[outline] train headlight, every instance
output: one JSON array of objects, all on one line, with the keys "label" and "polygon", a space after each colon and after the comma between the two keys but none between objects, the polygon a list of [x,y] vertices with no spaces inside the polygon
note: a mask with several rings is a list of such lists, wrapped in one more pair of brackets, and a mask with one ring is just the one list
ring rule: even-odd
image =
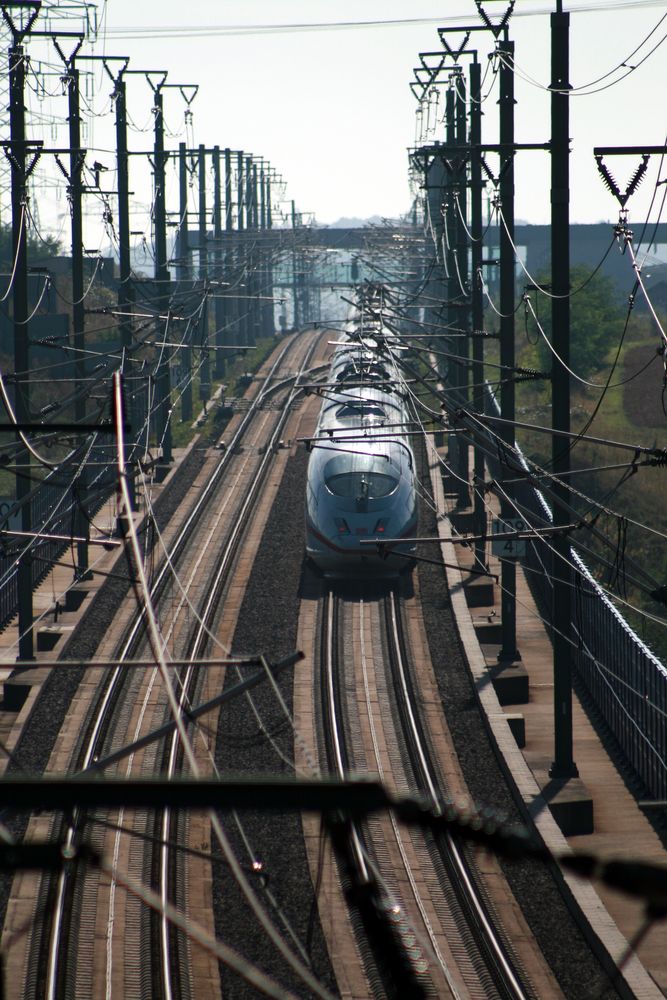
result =
[{"label": "train headlight", "polygon": [[333,518],[339,535],[350,534],[350,530],[345,519],[341,518]]}]

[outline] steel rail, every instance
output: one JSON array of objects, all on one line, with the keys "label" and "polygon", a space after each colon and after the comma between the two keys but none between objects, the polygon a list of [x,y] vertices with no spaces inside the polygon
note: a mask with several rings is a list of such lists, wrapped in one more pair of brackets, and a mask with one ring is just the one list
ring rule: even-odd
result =
[{"label": "steel rail", "polygon": [[[461,995],[438,943],[437,938],[413,873],[396,817],[393,813],[390,813],[390,819],[395,839],[416,904],[428,935],[433,957],[440,967],[455,1000],[463,1000]],[[364,638],[363,633],[363,601],[360,601],[360,634],[361,656],[365,695],[371,736],[376,764],[381,780],[385,780],[384,769],[382,763],[373,715],[372,701],[370,691]]]},{"label": "steel rail", "polygon": [[[212,625],[235,559],[252,516],[259,491],[265,481],[273,460],[276,445],[289,416],[291,404],[300,388],[299,381],[304,368],[309,362],[315,346],[314,341],[294,379],[281,381],[281,387],[293,382],[292,390],[273,431],[269,442],[239,511],[199,615],[199,621],[191,640],[190,660],[195,661],[200,659],[209,640]],[[160,877],[159,893],[164,905],[170,898],[170,874],[173,870],[170,860],[173,810],[164,809],[161,819],[161,840],[159,865]],[[160,921],[162,984],[164,1000],[174,1000],[172,966],[170,924],[165,912]],[[199,672],[190,663],[180,679],[181,694],[178,702],[182,710],[191,699],[194,687],[199,679]],[[168,741],[167,760],[167,774],[171,779],[179,768],[182,749],[178,733],[174,732]],[[257,914],[258,903],[254,891],[239,869],[235,874],[242,892]],[[281,954],[302,978],[307,972],[301,961],[284,947],[280,947]],[[215,833],[224,849],[226,840],[215,812],[208,814]],[[269,917],[262,921],[265,931],[277,947],[276,931],[270,924]],[[317,984],[310,980],[310,986],[317,995]]]},{"label": "steel rail", "polygon": [[[509,1000],[530,1000],[532,993],[526,991],[502,940],[496,929],[478,890],[461,847],[453,835],[447,830],[443,835],[444,845],[443,860],[455,876],[454,889],[473,922],[472,930],[500,996]],[[404,636],[395,592],[393,589],[387,596],[385,605],[392,648],[391,665],[397,683],[395,687],[412,765],[418,785],[430,796],[433,809],[438,810],[443,799],[438,776],[426,741],[417,703],[415,688],[407,667]]]},{"label": "steel rail", "polygon": [[[338,659],[335,648],[338,618],[338,603],[332,591],[328,591],[325,603],[325,626],[322,633],[323,645],[323,692],[322,705],[325,730],[325,743],[329,756],[333,758],[333,773],[343,780],[349,773],[349,762],[345,742],[342,719],[342,702],[339,681]],[[373,880],[367,862],[367,854],[358,823],[352,823],[351,828],[351,844],[354,855],[355,866],[361,883],[368,884]]]},{"label": "steel rail", "polygon": [[[345,825],[355,879],[373,894],[378,911],[384,912],[388,933],[383,934],[385,945],[388,935],[393,946],[401,955],[403,986],[411,996],[422,997],[429,996],[421,948],[415,948],[415,935],[405,920],[403,907],[388,888],[382,875],[372,858],[362,825],[355,820],[348,820]],[[350,771],[344,724],[344,690],[337,647],[340,601],[333,591],[328,591],[324,601],[321,641],[321,702],[325,749],[332,769],[339,778],[347,777]],[[374,962],[376,974],[383,983],[387,974],[382,967],[387,956],[376,955],[370,936],[368,960]]]},{"label": "steel rail", "polygon": [[[233,453],[259,410],[267,392],[266,387],[252,399],[250,407],[241,421],[228,448],[224,453],[173,543],[167,558],[162,563],[151,589],[151,601],[156,602],[171,572],[173,564],[178,558],[195,529],[217,484],[230,462]],[[85,771],[91,766],[108,726],[111,713],[125,675],[122,662],[131,656],[139,640],[145,617],[145,608],[140,608],[123,642],[117,665],[111,674],[88,729],[85,747],[80,754],[80,770]],[[58,878],[54,902],[51,912],[51,930],[45,979],[45,1000],[57,1000],[61,963],[60,956],[66,897],[70,879],[67,869],[63,869]],[[84,810],[76,809],[69,822],[65,842],[66,849],[73,844]],[[294,345],[292,340],[279,354],[264,380],[264,386],[269,387],[285,356]]]}]

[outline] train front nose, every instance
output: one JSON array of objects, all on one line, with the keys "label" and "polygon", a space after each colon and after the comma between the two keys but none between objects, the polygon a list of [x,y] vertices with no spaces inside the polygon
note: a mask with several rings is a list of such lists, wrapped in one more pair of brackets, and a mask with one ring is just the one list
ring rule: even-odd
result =
[{"label": "train front nose", "polygon": [[328,568],[345,573],[380,574],[389,572],[396,573],[408,567],[408,561],[404,558],[414,551],[413,543],[408,543],[397,546],[394,539],[411,535],[415,532],[414,518],[400,504],[400,512],[394,509],[392,504],[382,510],[363,512],[339,511],[332,515],[325,531],[329,544]]}]

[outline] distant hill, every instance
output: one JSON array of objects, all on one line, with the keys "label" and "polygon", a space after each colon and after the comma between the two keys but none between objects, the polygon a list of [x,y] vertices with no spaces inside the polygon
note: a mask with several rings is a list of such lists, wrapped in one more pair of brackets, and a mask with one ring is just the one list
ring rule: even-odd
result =
[{"label": "distant hill", "polygon": [[350,229],[382,224],[382,217],[375,215],[365,219],[361,219],[356,217],[343,217],[331,223],[322,224],[318,223],[319,226],[323,226],[327,228],[343,228]]}]

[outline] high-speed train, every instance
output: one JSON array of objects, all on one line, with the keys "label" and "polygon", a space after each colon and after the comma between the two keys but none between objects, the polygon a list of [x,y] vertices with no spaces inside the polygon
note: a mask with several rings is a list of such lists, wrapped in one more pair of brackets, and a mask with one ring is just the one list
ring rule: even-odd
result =
[{"label": "high-speed train", "polygon": [[[402,395],[396,390],[399,386],[396,341],[378,323],[350,322],[346,341],[337,344],[326,385],[320,389],[323,405],[314,438],[310,442],[311,453],[308,467],[306,509],[307,556],[328,576],[353,578],[357,576],[394,576],[411,568],[415,543],[395,541],[416,536],[417,512],[414,457],[407,434],[410,422]],[[369,544],[388,540],[385,545]]]}]

